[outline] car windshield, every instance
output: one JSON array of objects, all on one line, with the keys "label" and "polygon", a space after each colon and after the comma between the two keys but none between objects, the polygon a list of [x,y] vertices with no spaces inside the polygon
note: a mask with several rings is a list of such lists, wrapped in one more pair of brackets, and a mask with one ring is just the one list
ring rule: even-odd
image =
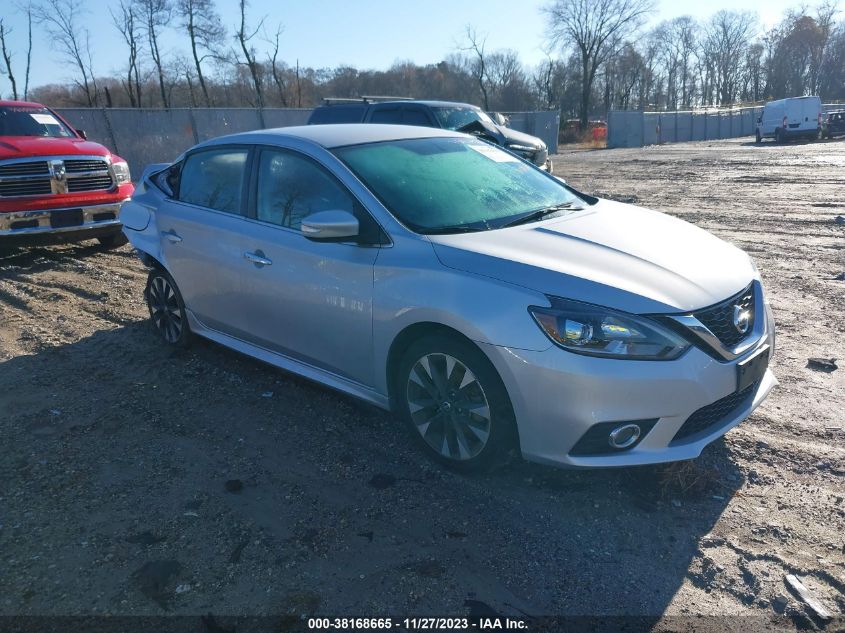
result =
[{"label": "car windshield", "polygon": [[0,136],[31,136],[65,138],[75,136],[74,132],[45,107],[15,105],[17,106],[0,106]]},{"label": "car windshield", "polygon": [[465,107],[433,107],[433,111],[439,122],[441,127],[452,130],[459,130],[467,125],[476,121],[482,121],[486,123],[494,123],[492,119],[483,111]]},{"label": "car windshield", "polygon": [[545,209],[560,213],[573,212],[582,201],[560,182],[500,148],[472,138],[428,138],[382,142],[338,148],[334,152],[368,187],[402,223],[418,233],[443,233],[497,229],[515,221],[522,216]]}]

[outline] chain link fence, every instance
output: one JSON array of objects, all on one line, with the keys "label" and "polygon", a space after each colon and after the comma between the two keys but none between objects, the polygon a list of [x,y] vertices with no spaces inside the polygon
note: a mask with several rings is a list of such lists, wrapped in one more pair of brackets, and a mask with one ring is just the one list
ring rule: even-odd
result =
[{"label": "chain link fence", "polygon": [[[110,108],[61,108],[56,111],[76,128],[84,130],[90,140],[103,144],[128,161],[133,174],[140,175],[144,167],[151,163],[170,162],[185,150],[198,143],[219,136],[252,130],[305,125],[312,109],[194,108],[150,109]],[[512,128],[543,138],[552,154],[557,150],[557,132],[560,118],[558,112],[518,112],[509,114]]]}]

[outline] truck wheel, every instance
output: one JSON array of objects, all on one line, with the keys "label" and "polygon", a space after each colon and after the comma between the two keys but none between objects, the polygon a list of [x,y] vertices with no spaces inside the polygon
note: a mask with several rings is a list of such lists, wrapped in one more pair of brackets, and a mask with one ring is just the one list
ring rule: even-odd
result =
[{"label": "truck wheel", "polygon": [[784,134],[782,129],[778,127],[775,131],[775,142],[780,144],[784,142]]},{"label": "truck wheel", "polygon": [[761,134],[759,130],[757,130],[756,133],[756,143],[759,144],[762,142],[762,138]]},{"label": "truck wheel", "polygon": [[121,232],[116,232],[110,235],[97,238],[99,242],[105,249],[110,250],[125,245],[128,241],[127,237]]}]

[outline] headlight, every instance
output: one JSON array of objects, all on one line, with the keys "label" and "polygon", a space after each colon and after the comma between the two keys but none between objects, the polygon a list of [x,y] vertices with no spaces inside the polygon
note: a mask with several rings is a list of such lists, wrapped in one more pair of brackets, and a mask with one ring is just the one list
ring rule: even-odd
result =
[{"label": "headlight", "polygon": [[130,172],[128,164],[124,161],[117,161],[112,163],[112,168],[115,178],[115,180],[118,185],[130,182],[131,180]]},{"label": "headlight", "polygon": [[512,144],[510,143],[505,145],[507,148],[515,152],[522,153],[533,153],[536,148],[529,146],[517,144]]},{"label": "headlight", "polygon": [[618,359],[645,360],[672,360],[678,358],[690,347],[690,343],[652,319],[616,311],[599,306],[558,298],[550,298],[552,306],[548,308],[533,306],[529,307],[530,312],[540,327],[553,342],[566,350],[581,354]]}]

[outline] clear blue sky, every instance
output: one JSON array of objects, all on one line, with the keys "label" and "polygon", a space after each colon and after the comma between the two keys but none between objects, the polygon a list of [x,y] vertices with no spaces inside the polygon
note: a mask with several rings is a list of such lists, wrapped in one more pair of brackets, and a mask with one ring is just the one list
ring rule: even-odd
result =
[{"label": "clear blue sky", "polygon": [[[330,67],[346,64],[362,68],[384,69],[397,60],[410,60],[419,64],[436,63],[455,50],[463,40],[464,26],[471,22],[480,34],[486,34],[488,49],[509,48],[516,50],[525,64],[534,65],[542,61],[545,24],[540,8],[546,0],[428,0],[424,3],[381,0],[367,0],[356,3],[338,0],[314,0],[287,2],[276,0],[251,0],[248,14],[253,24],[266,14],[268,31],[274,32],[277,22],[284,25],[280,51],[280,58],[293,65],[298,57],[301,66]],[[800,0],[676,0],[660,0],[652,22],[687,14],[703,19],[719,9],[756,11],[763,26],[768,27],[779,21],[785,9],[799,4]],[[89,10],[87,18],[91,33],[96,72],[101,75],[121,72],[125,62],[125,48],[111,22],[107,7],[118,3],[105,0],[84,0]],[[36,27],[31,86],[68,81],[69,72],[40,29]],[[11,11],[12,0],[0,0],[2,16],[14,30],[9,43],[15,52],[16,75],[22,84],[26,27],[22,17]],[[186,35],[169,28],[162,44],[168,56],[188,53]],[[238,20],[237,0],[216,0],[225,26],[233,30]],[[11,88],[5,77],[0,77],[0,93],[7,94]]]}]

